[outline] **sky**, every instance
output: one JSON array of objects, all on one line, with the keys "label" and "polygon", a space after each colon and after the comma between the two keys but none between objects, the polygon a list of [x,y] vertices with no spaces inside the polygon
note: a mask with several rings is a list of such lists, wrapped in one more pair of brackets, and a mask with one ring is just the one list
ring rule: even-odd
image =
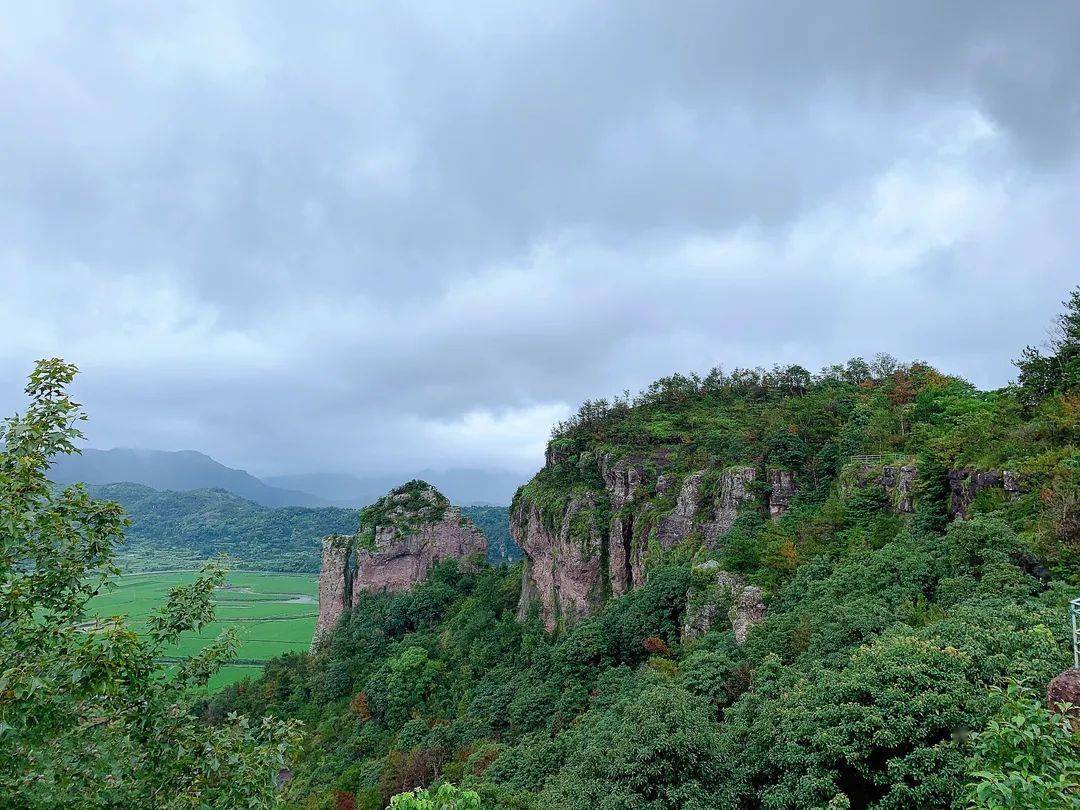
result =
[{"label": "sky", "polygon": [[331,3],[319,2],[51,3],[8,4],[0,22],[0,411],[22,410],[24,377],[38,357],[62,356],[82,369],[73,391],[89,412],[89,445],[200,450],[257,474],[479,467],[529,474],[539,467],[550,427],[584,400],[636,390],[669,373],[797,362],[811,369],[876,352],[925,361],[985,388],[1005,385],[1022,346],[1039,343],[1080,271],[1080,4],[1056,2],[615,2]]}]

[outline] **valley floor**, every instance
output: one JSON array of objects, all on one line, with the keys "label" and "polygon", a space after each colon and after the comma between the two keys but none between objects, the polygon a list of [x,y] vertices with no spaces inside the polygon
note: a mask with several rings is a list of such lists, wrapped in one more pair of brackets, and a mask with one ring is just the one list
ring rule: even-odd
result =
[{"label": "valley floor", "polygon": [[[236,660],[215,674],[207,686],[210,692],[245,678],[257,676],[266,660],[283,653],[306,650],[310,642],[318,609],[317,599],[318,579],[316,575],[234,571],[229,574],[226,587],[219,590],[215,596],[217,620],[198,633],[187,633],[164,660],[183,659],[195,654],[229,626],[240,631],[241,641]],[[90,603],[89,612],[96,617],[127,616],[136,632],[143,630],[150,612],[165,603],[170,588],[192,582],[195,571],[169,571],[122,576],[116,580],[118,588],[97,597]]]}]

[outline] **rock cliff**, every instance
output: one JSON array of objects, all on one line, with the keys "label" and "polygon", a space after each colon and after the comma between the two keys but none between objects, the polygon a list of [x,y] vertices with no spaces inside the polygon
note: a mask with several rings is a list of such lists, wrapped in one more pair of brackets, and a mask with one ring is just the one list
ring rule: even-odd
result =
[{"label": "rock cliff", "polygon": [[527,615],[531,605],[537,602],[543,623],[551,631],[561,622],[569,624],[597,610],[608,597],[618,596],[645,583],[648,554],[668,550],[689,540],[698,540],[711,549],[720,549],[742,510],[757,510],[764,516],[779,517],[798,492],[792,471],[769,468],[762,477],[756,467],[745,465],[680,473],[671,469],[665,453],[629,454],[616,458],[611,454],[569,453],[549,445],[545,468],[537,478],[564,476],[595,482],[586,489],[569,487],[553,508],[528,485],[519,492],[511,511],[511,533],[525,554],[519,617]]},{"label": "rock cliff", "polygon": [[1021,490],[1019,477],[1013,471],[1007,470],[952,469],[948,473],[948,482],[950,494],[949,510],[950,518],[963,519],[978,495],[985,490],[1000,489],[1007,498],[1014,499],[1019,496]]},{"label": "rock cliff", "polygon": [[841,494],[848,499],[856,489],[872,486],[880,488],[894,513],[902,515],[914,513],[915,509],[915,485],[918,475],[918,470],[915,464],[860,462],[853,465],[853,470],[850,476],[841,486]]},{"label": "rock cliff", "polygon": [[[571,451],[553,443],[547,448],[545,468],[519,492],[511,512],[511,533],[526,555],[518,614],[524,617],[535,602],[549,631],[561,623],[571,623],[595,611],[607,600],[645,584],[648,560],[689,540],[719,552],[741,513],[752,510],[764,518],[779,519],[798,496],[799,484],[795,471],[770,465],[740,465],[679,470],[665,449],[617,455],[613,452]],[[919,470],[910,458],[878,456],[855,458],[839,477],[840,496],[850,505],[861,494],[870,494],[898,516],[912,515],[917,509]],[[952,469],[947,474],[949,518],[964,519],[979,493],[996,488],[1007,498],[1017,498],[1022,490],[1018,477],[1008,470]]]},{"label": "rock cliff", "polygon": [[433,564],[446,559],[459,559],[467,562],[475,555],[484,555],[487,547],[486,540],[479,529],[431,485],[418,481],[413,481],[393,490],[374,504],[361,510],[359,528],[354,536],[332,535],[323,540],[323,552],[319,583],[319,612],[312,643],[313,649],[323,640],[352,606],[354,594],[364,591],[403,591],[425,579]]},{"label": "rock cliff", "polygon": [[765,618],[767,611],[762,590],[756,586],[747,585],[741,576],[721,569],[714,560],[695,567],[695,573],[708,576],[710,580],[706,587],[691,591],[687,596],[687,605],[682,633],[683,638],[690,638],[707,632],[718,627],[722,617],[730,625],[735,637],[736,644],[743,645],[750,630]]}]

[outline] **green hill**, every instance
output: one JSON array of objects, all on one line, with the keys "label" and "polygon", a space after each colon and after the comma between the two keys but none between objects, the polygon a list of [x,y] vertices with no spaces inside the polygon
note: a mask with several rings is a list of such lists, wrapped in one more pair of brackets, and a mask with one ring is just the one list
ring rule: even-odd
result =
[{"label": "green hill", "polygon": [[265,507],[221,489],[192,490],[183,492],[155,490],[138,484],[121,483],[89,487],[94,497],[119,502],[132,522],[118,556],[118,563],[129,572],[192,568],[199,561],[218,554],[229,554],[240,569],[292,572],[318,572],[321,558],[321,538],[328,534],[355,532],[358,510],[328,507]]},{"label": "green hill", "polygon": [[[128,572],[187,569],[216,554],[229,554],[237,569],[318,573],[321,560],[321,539],[328,534],[350,534],[356,531],[360,510],[332,507],[265,507],[219,488],[179,492],[153,489],[139,484],[122,483],[88,487],[94,497],[119,502],[132,522],[117,556],[118,563]],[[510,538],[506,507],[463,507],[463,511],[485,534],[489,543],[489,563],[517,560],[521,554]]]},{"label": "green hill", "polygon": [[62,485],[79,481],[92,485],[132,482],[159,490],[180,491],[211,489],[223,489],[264,506],[326,506],[330,504],[310,493],[271,486],[243,470],[228,467],[198,451],[164,451],[148,449],[116,448],[109,450],[85,448],[78,454],[53,458],[50,470],[50,480]]},{"label": "green hill", "polygon": [[798,367],[664,378],[632,400],[590,402],[554,431],[545,466],[515,497],[512,516],[528,556],[524,566],[462,574],[447,563],[410,594],[364,594],[321,651],[271,660],[258,683],[227,689],[210,701],[210,718],[235,710],[301,718],[314,732],[286,795],[298,805],[379,808],[397,791],[448,780],[478,790],[487,808],[948,807],[969,804],[975,784],[1009,797],[992,806],[1067,806],[1080,760],[1077,741],[1042,709],[1047,681],[1071,663],[1066,605],[1080,587],[1080,290],[1072,298],[1051,354],[1025,353],[1018,386],[986,392],[922,364],[855,360],[811,374]]}]

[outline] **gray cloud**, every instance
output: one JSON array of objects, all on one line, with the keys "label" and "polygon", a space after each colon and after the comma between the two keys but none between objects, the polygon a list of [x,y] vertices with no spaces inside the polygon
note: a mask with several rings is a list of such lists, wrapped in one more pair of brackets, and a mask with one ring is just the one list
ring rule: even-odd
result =
[{"label": "gray cloud", "polygon": [[881,350],[927,360],[988,387],[1005,383],[1020,346],[1040,340],[1059,300],[1077,279],[1080,161],[1080,12],[1062,3],[566,3],[520,5],[213,3],[191,5],[35,4],[8,12],[0,49],[0,407],[18,408],[20,382],[34,357],[58,353],[80,364],[94,444],[197,448],[262,473],[325,469],[397,471],[424,466],[483,465],[530,471],[551,423],[583,398],[633,389],[674,370],[794,361],[811,367]]}]

